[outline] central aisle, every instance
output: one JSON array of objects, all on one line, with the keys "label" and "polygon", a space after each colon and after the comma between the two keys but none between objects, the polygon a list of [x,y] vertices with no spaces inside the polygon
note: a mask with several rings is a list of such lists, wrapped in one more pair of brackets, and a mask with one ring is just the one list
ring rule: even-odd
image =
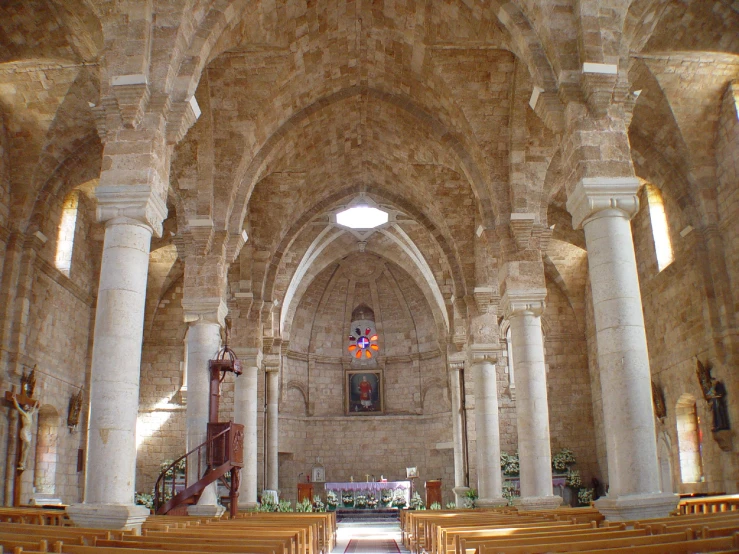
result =
[{"label": "central aisle", "polygon": [[410,552],[402,546],[400,527],[398,523],[393,524],[364,522],[338,522],[337,527],[337,542],[332,554],[384,554],[389,553],[396,554]]}]

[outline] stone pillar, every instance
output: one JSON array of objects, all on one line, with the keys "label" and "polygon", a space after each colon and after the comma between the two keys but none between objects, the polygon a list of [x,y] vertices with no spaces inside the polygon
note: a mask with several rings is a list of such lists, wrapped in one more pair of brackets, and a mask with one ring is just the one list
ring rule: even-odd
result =
[{"label": "stone pillar", "polygon": [[657,455],[649,360],[630,221],[639,208],[637,193],[639,181],[632,177],[615,178],[583,178],[568,197],[567,207],[573,217],[573,228],[584,227],[586,241],[595,320],[607,450],[609,494],[595,503],[608,519],[635,519],[665,516],[676,507],[678,497],[671,493],[661,493]]},{"label": "stone pillar", "polygon": [[166,207],[163,201],[147,187],[105,186],[101,185],[96,192],[98,199],[98,219],[106,222],[96,310],[92,358],[89,425],[84,503],[70,506],[67,511],[76,526],[118,529],[137,529],[149,515],[148,508],[133,504],[134,494],[136,458],[136,428],[138,412],[141,353],[150,244],[153,230],[161,233],[161,222],[166,214]]},{"label": "stone pillar", "polygon": [[465,495],[470,488],[466,486],[465,463],[465,452],[464,443],[466,439],[464,435],[462,404],[462,394],[460,378],[464,363],[463,361],[455,361],[449,360],[450,385],[452,418],[453,444],[454,466],[454,486],[455,502],[458,507],[464,506]]},{"label": "stone pillar", "polygon": [[267,437],[265,458],[266,468],[266,477],[265,490],[278,491],[278,477],[279,461],[278,457],[279,437],[279,415],[278,411],[279,393],[279,361],[271,363],[273,360],[265,361],[265,369],[267,376],[266,390],[267,402],[267,424],[266,433]]},{"label": "stone pillar", "polygon": [[[190,451],[207,440],[207,426],[209,419],[210,383],[209,360],[215,357],[221,345],[221,330],[227,310],[225,303],[220,299],[190,299],[184,298],[182,302],[185,318],[189,325],[186,337],[187,363],[187,385],[188,395],[186,411],[187,432],[186,451]],[[220,516],[225,509],[218,503],[215,483],[204,490],[196,505],[188,506],[188,514],[203,516]],[[199,475],[197,460],[194,456],[188,460],[188,486],[201,478],[206,468],[205,451],[203,449]]]},{"label": "stone pillar", "polygon": [[240,352],[236,352],[243,361],[243,374],[236,379],[234,397],[234,422],[244,425],[244,466],[241,472],[241,479],[239,491],[239,510],[250,510],[257,507],[257,467],[257,425],[258,403],[257,395],[258,381],[258,369],[262,362],[261,350],[249,348],[246,355],[242,357]]},{"label": "stone pillar", "polygon": [[545,306],[546,289],[535,289],[520,291],[508,289],[505,293],[502,300],[506,315],[510,322],[512,348],[518,378],[516,400],[521,499],[519,504],[522,509],[550,509],[561,505],[562,498],[553,494],[547,388],[541,320],[541,315]]},{"label": "stone pillar", "polygon": [[495,352],[489,351],[475,351],[473,345],[472,358],[472,369],[475,386],[475,410],[478,489],[478,499],[475,504],[480,507],[506,506],[508,502],[502,495],[502,477],[500,467],[500,439],[498,409],[497,384],[496,368],[497,356]]}]

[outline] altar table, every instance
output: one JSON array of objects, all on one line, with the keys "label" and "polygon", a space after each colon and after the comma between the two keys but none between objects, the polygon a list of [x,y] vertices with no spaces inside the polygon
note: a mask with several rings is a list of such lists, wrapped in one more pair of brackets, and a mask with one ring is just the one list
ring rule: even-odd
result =
[{"label": "altar table", "polygon": [[355,496],[361,492],[366,492],[373,493],[379,497],[381,489],[389,489],[393,491],[399,488],[403,490],[406,501],[406,505],[410,505],[410,499],[411,481],[388,481],[386,482],[327,482],[324,484],[326,491],[331,490],[335,491],[341,498],[341,493],[346,490],[353,491]]}]

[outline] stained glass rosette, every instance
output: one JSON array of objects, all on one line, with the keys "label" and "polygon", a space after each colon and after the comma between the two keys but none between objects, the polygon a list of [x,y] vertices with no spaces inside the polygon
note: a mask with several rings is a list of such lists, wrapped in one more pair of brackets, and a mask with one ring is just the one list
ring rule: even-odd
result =
[{"label": "stained glass rosette", "polygon": [[373,356],[379,349],[377,342],[378,336],[370,327],[366,327],[363,333],[359,327],[357,327],[349,338],[350,342],[348,349],[351,355],[357,359],[371,359]]}]

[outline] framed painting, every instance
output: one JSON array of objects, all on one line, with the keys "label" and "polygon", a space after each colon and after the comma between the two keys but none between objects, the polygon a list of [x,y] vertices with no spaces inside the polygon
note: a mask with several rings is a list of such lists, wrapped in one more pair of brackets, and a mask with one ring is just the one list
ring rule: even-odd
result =
[{"label": "framed painting", "polygon": [[345,394],[346,402],[346,413],[349,415],[355,415],[382,414],[384,409],[383,402],[382,377],[382,372],[374,370],[353,370],[346,372],[346,390]]}]

